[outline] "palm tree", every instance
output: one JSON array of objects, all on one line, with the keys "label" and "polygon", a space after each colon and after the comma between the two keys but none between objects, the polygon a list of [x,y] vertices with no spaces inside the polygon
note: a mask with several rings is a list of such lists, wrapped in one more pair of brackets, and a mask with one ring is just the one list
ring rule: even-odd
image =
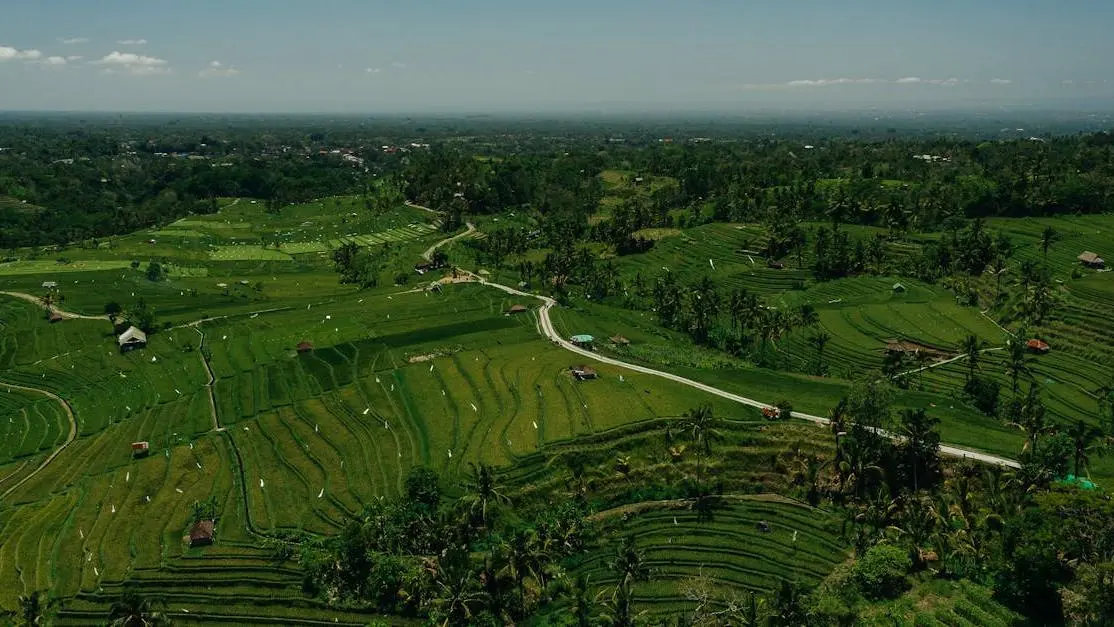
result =
[{"label": "palm tree", "polygon": [[484,597],[473,574],[469,572],[462,572],[456,575],[437,582],[436,596],[432,599],[431,604],[435,615],[443,619],[441,626],[469,624],[472,617],[478,610],[482,608]]},{"label": "palm tree", "polygon": [[1024,329],[1017,336],[1008,340],[1007,345],[1007,373],[1010,377],[1012,385],[1012,391],[1016,395],[1018,391],[1019,380],[1022,375],[1028,375],[1030,372],[1026,352],[1026,345],[1022,339],[1024,336]]},{"label": "palm tree", "polygon": [[601,616],[602,622],[610,627],[633,627],[641,622],[640,619],[645,612],[633,613],[633,593],[629,586],[619,585],[612,593],[611,598],[604,602],[604,611]]},{"label": "palm tree", "polygon": [[774,597],[772,610],[768,624],[774,627],[796,627],[806,624],[806,612],[803,606],[803,595],[800,586],[794,582],[783,579]]},{"label": "palm tree", "polygon": [[589,578],[585,575],[578,575],[573,585],[573,600],[575,621],[576,627],[591,627],[594,600],[590,594]]},{"label": "palm tree", "polygon": [[1041,236],[1040,245],[1044,257],[1046,260],[1048,251],[1055,242],[1059,241],[1060,237],[1059,233],[1051,226],[1046,226],[1042,232]]},{"label": "palm tree", "polygon": [[697,522],[708,522],[713,520],[716,510],[722,503],[722,483],[712,484],[698,480],[686,480],[684,487],[690,501],[689,508],[697,513]]},{"label": "palm tree", "polygon": [[619,586],[628,585],[636,581],[641,581],[648,578],[649,572],[644,551],[637,547],[633,536],[623,536],[618,545],[612,558],[608,563],[608,568],[619,576]]},{"label": "palm tree", "polygon": [[822,472],[829,464],[831,460],[825,460],[819,457],[807,456],[796,457],[793,467],[793,482],[806,487],[806,499],[809,504],[815,507],[820,503],[820,497],[819,481]]},{"label": "palm tree", "polygon": [[495,473],[491,466],[481,462],[480,464],[470,463],[471,471],[464,484],[467,493],[459,499],[463,505],[467,507],[471,515],[475,516],[478,510],[482,524],[486,528],[488,521],[488,508],[503,503],[509,503],[510,499],[502,492]]},{"label": "palm tree", "polygon": [[825,347],[832,340],[831,335],[824,331],[820,331],[809,336],[809,341],[817,352],[817,366],[816,373],[819,377],[824,375],[824,368],[823,359]]},{"label": "palm tree", "polygon": [[31,626],[36,626],[46,624],[46,614],[43,602],[43,592],[36,590],[27,595],[20,595],[18,599],[20,608],[19,615],[22,620],[22,625]]},{"label": "palm tree", "polygon": [[[840,438],[845,435],[848,427],[848,399],[844,396],[829,410],[828,414],[829,426],[835,441],[835,462],[837,469],[842,461],[842,448],[840,445]],[[842,482],[842,473],[840,476]]]},{"label": "palm tree", "polygon": [[1009,424],[1022,430],[1026,435],[1026,441],[1021,453],[1036,454],[1040,437],[1054,431],[1053,425],[1048,424],[1044,407],[1040,400],[1039,391],[1036,385],[1031,385],[1025,400],[1018,409],[1019,414]]},{"label": "palm tree", "polygon": [[892,527],[899,531],[909,546],[909,553],[914,565],[921,566],[923,562],[923,550],[928,544],[937,527],[938,518],[932,507],[924,499],[912,497],[903,506],[899,520]]},{"label": "palm tree", "polygon": [[513,532],[501,542],[497,549],[503,565],[498,574],[505,574],[509,580],[515,582],[517,588],[519,607],[525,609],[525,584],[528,574],[529,568],[527,564],[529,539],[526,531],[521,529]]},{"label": "palm tree", "polygon": [[960,346],[962,353],[966,356],[968,365],[967,380],[973,379],[975,371],[978,369],[978,364],[980,356],[984,344],[976,335],[970,334],[965,337]]},{"label": "palm tree", "polygon": [[819,323],[819,316],[814,306],[807,303],[800,306],[797,313],[797,320],[800,326],[811,327]]},{"label": "palm tree", "polygon": [[1090,454],[1095,453],[1101,454],[1104,448],[1103,433],[1099,428],[1087,424],[1082,420],[1077,420],[1067,433],[1073,443],[1074,475],[1080,478],[1089,466]]},{"label": "palm tree", "polygon": [[165,602],[160,600],[153,601],[129,590],[124,592],[118,600],[111,605],[109,615],[113,627],[150,627],[169,624],[167,617],[162,613],[154,609],[156,605],[165,608]]},{"label": "palm tree", "polygon": [[716,422],[711,404],[705,403],[686,412],[682,419],[682,428],[686,431],[690,432],[693,442],[698,446],[705,456],[710,455],[713,441],[722,439],[722,434],[715,428]]}]

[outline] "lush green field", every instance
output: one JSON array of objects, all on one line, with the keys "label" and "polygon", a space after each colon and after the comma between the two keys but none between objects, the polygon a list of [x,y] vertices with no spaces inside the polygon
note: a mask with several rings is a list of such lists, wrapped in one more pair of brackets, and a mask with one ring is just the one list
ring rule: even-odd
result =
[{"label": "lush green field", "polygon": [[[72,403],[80,435],[48,467],[12,492],[0,514],[0,527],[13,538],[0,549],[5,580],[0,605],[10,608],[18,594],[42,587],[71,600],[64,615],[77,622],[97,611],[124,585],[139,584],[163,595],[179,613],[266,616],[298,607],[299,616],[331,619],[316,601],[303,597],[294,567],[269,561],[257,535],[284,529],[334,534],[349,515],[377,496],[396,493],[407,468],[423,463],[455,476],[468,461],[509,463],[543,445],[637,421],[676,416],[705,400],[701,392],[604,367],[599,381],[577,383],[567,370],[580,361],[538,337],[533,316],[506,317],[510,301],[499,292],[471,284],[448,288],[441,294],[386,287],[358,293],[325,285],[327,297],[234,302],[213,311],[224,316],[192,327],[174,327],[152,335],[147,349],[120,355],[106,321],[69,320],[50,325],[35,305],[8,297],[0,301],[2,381],[51,390]],[[14,436],[3,452],[0,487],[23,479],[66,435],[60,406],[35,395],[12,392],[0,398],[0,417]],[[191,551],[183,545],[191,503],[214,496],[220,505],[219,538],[215,547]],[[213,305],[230,295],[179,296],[180,320],[199,319],[208,312],[187,308],[191,300]],[[217,431],[209,408],[204,359],[214,371]],[[149,440],[154,454],[143,460],[131,459],[129,443]],[[293,348],[301,341],[312,341],[316,350],[299,356]],[[98,297],[84,294],[68,289],[68,303]],[[174,306],[147,292],[157,307]],[[631,410],[614,412],[615,402]]]},{"label": "lush green field", "polygon": [[[576,451],[611,458],[618,451],[634,450],[639,477],[679,483],[682,478],[662,445],[664,424],[706,401],[718,415],[744,424],[757,413],[679,384],[601,364],[597,380],[577,382],[568,370],[584,360],[539,337],[535,311],[512,317],[503,312],[521,299],[472,283],[433,292],[386,285],[362,291],[338,283],[326,251],[344,242],[392,246],[392,270],[406,269],[439,236],[429,214],[412,208],[371,216],[348,197],[286,208],[274,216],[246,199],[210,216],[195,216],[146,232],[61,251],[23,251],[21,260],[0,265],[0,289],[41,295],[43,281],[57,281],[64,309],[98,315],[109,300],[131,307],[142,297],[155,308],[160,328],[143,350],[120,355],[107,320],[66,320],[50,325],[37,305],[0,295],[0,494],[0,534],[0,609],[12,609],[19,594],[42,588],[65,600],[63,618],[76,624],[91,621],[128,584],[165,596],[178,619],[231,623],[277,616],[362,624],[376,618],[360,611],[333,612],[303,593],[296,565],[273,560],[263,540],[279,532],[334,533],[370,500],[399,493],[408,469],[423,464],[457,479],[471,461],[494,463],[517,490],[557,486],[548,455]],[[658,367],[766,402],[789,400],[797,410],[824,415],[854,381],[879,370],[887,339],[909,339],[953,353],[970,332],[1000,348],[1007,335],[976,308],[962,306],[942,287],[902,279],[908,290],[895,294],[891,277],[860,277],[817,284],[805,269],[772,270],[747,251],[762,237],[756,226],[718,224],[665,233],[651,252],[617,260],[622,276],[668,271],[749,289],[786,308],[811,303],[831,341],[826,350],[827,378],[773,371],[694,346],[681,334],[661,328],[650,314],[593,303],[553,309],[553,321],[564,334],[626,335],[628,347],[599,346],[599,351]],[[847,555],[829,515],[784,499],[732,499],[711,521],[697,522],[691,511],[649,510],[609,524],[639,539],[662,576],[636,589],[638,601],[657,614],[684,607],[678,584],[702,572],[730,589],[768,591],[786,572],[809,584],[819,580]],[[1087,271],[1072,276],[1075,247],[1101,248],[1105,217],[1057,221],[1067,236],[1048,254],[1062,283],[1060,312],[1040,333],[1053,344],[1053,352],[1030,360],[1055,420],[1097,419],[1096,388],[1109,378],[1114,346],[1104,305],[1114,302],[1112,275]],[[916,374],[896,404],[927,409],[939,418],[945,441],[1011,456],[1021,448],[1020,433],[976,411],[959,393],[966,367],[959,362]],[[790,489],[783,469],[771,462],[789,439],[808,449],[829,446],[830,435],[811,426],[783,426],[771,432],[737,434],[731,460],[748,469],[748,485]],[[205,549],[186,548],[191,503],[211,498],[219,504],[217,543]],[[78,437],[38,474],[34,470],[67,439],[69,419],[59,403],[41,395],[4,388],[4,382],[54,392],[74,409]],[[781,344],[787,361],[804,371],[814,357],[804,331],[794,331]],[[1041,221],[1003,222],[1031,257]],[[983,374],[1009,386],[1001,353],[988,352],[982,363]],[[597,551],[576,564],[600,586],[609,582]],[[1093,473],[1102,482],[1114,475],[1114,462],[1096,461]],[[167,267],[165,279],[151,282],[145,273],[151,260]],[[130,442],[150,441],[151,456],[133,460]],[[771,522],[770,534],[755,530],[757,519]],[[311,342],[314,350],[297,353],[299,342]]]}]

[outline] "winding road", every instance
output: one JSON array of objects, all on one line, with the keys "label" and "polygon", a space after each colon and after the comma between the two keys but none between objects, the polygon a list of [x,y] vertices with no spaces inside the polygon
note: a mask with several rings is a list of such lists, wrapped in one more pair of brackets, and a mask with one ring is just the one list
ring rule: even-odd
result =
[{"label": "winding road", "polygon": [[[595,361],[662,378],[695,388],[710,394],[745,405],[761,409],[774,407],[767,403],[733,393],[677,375],[601,355],[574,345],[559,334],[550,319],[550,309],[558,303],[550,297],[526,292],[500,284],[487,281],[471,272],[466,272],[480,283],[511,294],[540,300],[544,303],[538,310],[540,331],[548,338],[564,349]],[[1015,460],[948,445],[940,445],[940,452],[946,455],[1004,467],[1019,468],[1020,464]],[[791,417],[825,426],[830,425],[830,420],[824,417],[793,411]],[[876,430],[879,434],[892,439],[900,439],[900,436],[881,430]]]},{"label": "winding road", "polygon": [[428,262],[432,260],[432,256],[437,249],[441,247],[449,244],[457,240],[471,235],[476,232],[476,228],[473,223],[468,222],[466,231],[439,241],[434,244],[422,253],[422,257]]}]

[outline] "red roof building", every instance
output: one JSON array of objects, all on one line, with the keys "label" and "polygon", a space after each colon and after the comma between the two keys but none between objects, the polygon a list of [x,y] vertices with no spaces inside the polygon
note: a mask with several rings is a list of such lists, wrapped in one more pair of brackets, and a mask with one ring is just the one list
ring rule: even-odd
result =
[{"label": "red roof building", "polygon": [[1029,339],[1027,342],[1027,349],[1032,352],[1041,353],[1046,353],[1050,351],[1050,346],[1042,340],[1038,339]]},{"label": "red roof building", "polygon": [[313,344],[307,341],[303,341],[298,344],[296,348],[299,353],[303,353],[311,351],[314,349]]}]

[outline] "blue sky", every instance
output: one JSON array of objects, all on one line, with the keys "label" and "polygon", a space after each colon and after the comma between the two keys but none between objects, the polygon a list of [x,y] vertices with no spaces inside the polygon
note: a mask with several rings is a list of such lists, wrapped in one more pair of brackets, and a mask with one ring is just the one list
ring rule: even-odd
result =
[{"label": "blue sky", "polygon": [[6,0],[0,30],[0,110],[64,110],[359,113],[487,111],[742,111],[783,107],[824,109],[872,106],[965,106],[989,103],[1044,103],[1114,95],[1114,2],[1065,0],[777,0],[594,0],[316,0]]}]

